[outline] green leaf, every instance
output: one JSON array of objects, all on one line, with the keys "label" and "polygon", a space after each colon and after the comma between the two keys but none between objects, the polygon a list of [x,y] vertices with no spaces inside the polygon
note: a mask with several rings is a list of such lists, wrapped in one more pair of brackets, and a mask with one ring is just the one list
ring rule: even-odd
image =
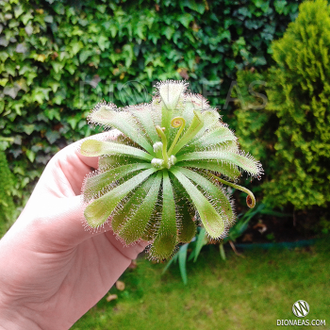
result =
[{"label": "green leaf", "polygon": [[146,181],[141,184],[141,186],[136,189],[123,200],[120,203],[118,208],[119,212],[114,212],[111,218],[111,226],[114,233],[118,234],[128,220],[134,215],[135,211],[141,203],[151,186],[152,180],[152,175]]},{"label": "green leaf", "polygon": [[150,116],[150,107],[146,108],[144,107],[138,108],[135,106],[127,109],[132,113],[135,118],[152,142],[152,144],[153,144],[158,141],[159,141],[159,137],[155,128],[155,124],[154,124],[152,116]]},{"label": "green leaf", "polygon": [[172,37],[175,31],[175,29],[173,27],[169,26],[167,26],[163,32],[163,36],[164,34],[169,41]]},{"label": "green leaf", "polygon": [[35,127],[35,125],[33,124],[28,124],[23,126],[23,131],[28,135],[29,135],[34,131]]},{"label": "green leaf", "polygon": [[[121,206],[120,212],[116,212],[112,217],[111,223],[112,229],[117,235],[127,221],[133,217],[136,213],[135,211],[139,208],[142,202],[150,190],[153,184],[154,180],[154,175],[152,175],[139,187],[129,195],[127,200],[121,202]],[[141,220],[144,221],[144,219]]]},{"label": "green leaf", "polygon": [[228,163],[222,163],[215,160],[210,160],[206,161],[202,160],[200,161],[188,161],[178,162],[175,164],[179,167],[183,167],[200,169],[204,169],[219,173],[223,175],[232,179],[234,179],[238,178],[241,174],[241,173],[235,165]]},{"label": "green leaf", "polygon": [[172,155],[176,155],[181,148],[186,144],[202,129],[204,122],[201,115],[196,111],[193,111],[195,115],[191,124],[177,143],[173,150]]},{"label": "green leaf", "polygon": [[90,50],[82,50],[79,54],[79,60],[81,64],[85,62],[87,59],[87,58],[91,56],[94,52]]},{"label": "green leaf", "polygon": [[30,19],[33,19],[33,16],[30,12],[29,10],[27,13],[22,16],[21,15],[21,19],[24,25],[28,25],[27,24]]},{"label": "green leaf", "polygon": [[123,54],[125,58],[125,67],[128,68],[130,67],[134,58],[133,44],[127,44],[123,46]]},{"label": "green leaf", "polygon": [[240,167],[244,170],[253,175],[259,175],[261,170],[260,165],[255,159],[250,156],[245,156],[237,153],[221,151],[198,151],[196,152],[189,153],[177,156],[177,162],[196,160],[203,161],[207,162],[207,160],[216,160],[220,162],[229,163],[236,165]]},{"label": "green leaf", "polygon": [[91,199],[96,198],[100,191],[104,191],[104,189],[108,187],[112,183],[132,173],[150,168],[153,166],[149,163],[136,163],[134,164],[130,164],[119,166],[114,168],[91,176],[86,179],[83,189],[84,191],[84,201],[88,203]]},{"label": "green leaf", "polygon": [[199,232],[196,244],[196,246],[194,250],[194,262],[196,262],[201,250],[203,246],[207,244],[207,239],[206,232],[205,228],[201,228],[200,232]]},{"label": "green leaf", "polygon": [[172,185],[167,171],[163,171],[163,195],[162,216],[160,226],[157,232],[156,238],[150,250],[151,256],[161,260],[169,258],[173,253],[177,240],[177,235],[176,212],[175,203],[173,194]]},{"label": "green leaf", "polygon": [[191,14],[187,13],[180,15],[177,17],[177,20],[181,23],[187,28],[189,28],[189,24],[194,20],[194,18]]},{"label": "green leaf", "polygon": [[19,5],[14,8],[14,12],[15,18],[18,18],[24,11],[23,7],[20,5]]},{"label": "green leaf", "polygon": [[226,255],[224,249],[223,243],[220,243],[219,245],[219,249],[220,255],[222,260],[226,261]]},{"label": "green leaf", "polygon": [[26,150],[26,155],[28,159],[29,159],[31,163],[33,163],[35,159],[35,155],[36,156],[34,152],[30,150]]},{"label": "green leaf", "polygon": [[52,144],[61,137],[58,131],[47,131],[45,134],[46,137],[50,144]]},{"label": "green leaf", "polygon": [[81,49],[84,47],[83,43],[80,41],[76,41],[71,43],[71,56],[75,56],[80,50]]},{"label": "green leaf", "polygon": [[[116,111],[113,106],[106,105],[102,103],[96,106],[96,111],[92,112],[88,118],[92,123],[99,124],[103,125],[107,127],[112,127],[116,128],[132,140],[141,146],[150,153],[153,153],[153,149],[151,145],[145,137],[142,131],[138,129],[136,122],[133,116],[130,112],[126,111]],[[153,127],[148,129],[155,129]]]},{"label": "green leaf", "polygon": [[121,185],[115,188],[93,202],[86,207],[84,214],[88,224],[91,228],[96,228],[100,226],[105,223],[120,201],[133,190],[138,186],[151,175],[157,170],[153,169],[148,169],[130,179]]},{"label": "green leaf", "polygon": [[179,264],[180,273],[184,284],[186,285],[188,281],[187,276],[186,264],[187,254],[188,244],[184,244],[184,245],[180,247],[178,254]]},{"label": "green leaf", "polygon": [[[160,187],[162,179],[162,173],[158,172],[157,176],[148,179],[150,186],[147,193],[143,198],[142,201],[140,197],[140,204],[133,217],[127,220],[122,228],[121,227],[118,235],[124,239],[126,244],[130,244],[142,237],[144,232],[148,232],[153,229],[149,229],[147,225],[151,217],[155,207],[158,197]],[[139,195],[139,192],[135,193]]]},{"label": "green leaf", "polygon": [[106,142],[96,140],[88,139],[82,143],[80,151],[82,155],[89,157],[98,157],[104,155],[127,155],[136,158],[148,161],[150,161],[154,158],[151,155],[141,150],[134,147],[129,146],[118,143],[106,141]]},{"label": "green leaf", "polygon": [[180,6],[183,7],[185,6],[189,8],[194,11],[199,12],[197,13],[203,14],[205,11],[205,6],[204,2],[197,2],[194,0],[182,0],[184,1],[180,1]]},{"label": "green leaf", "polygon": [[213,202],[213,205],[221,216],[224,222],[226,227],[231,226],[235,218],[230,202],[225,193],[223,192],[222,187],[217,186],[210,181],[211,177],[206,178],[207,176],[205,177],[195,172],[188,169],[183,168],[179,171],[189,179],[193,181],[211,197]]},{"label": "green leaf", "polygon": [[56,92],[60,86],[60,84],[58,82],[54,81],[50,81],[46,84],[52,89],[53,93],[57,93]]},{"label": "green leaf", "polygon": [[224,150],[228,151],[229,150],[238,152],[238,145],[236,142],[237,138],[228,128],[224,127],[223,128],[211,130],[211,129],[200,137],[198,140],[193,141],[186,147],[182,149],[182,153],[191,151],[214,150]]},{"label": "green leaf", "polygon": [[[196,233],[196,223],[193,219],[194,215],[188,207],[187,200],[186,202],[185,200],[183,205],[178,205],[178,201],[177,204],[178,209],[180,206],[180,212],[181,216],[178,220],[178,238],[180,242],[189,243],[194,237]],[[183,197],[178,194],[176,194],[176,200],[181,199]]]},{"label": "green leaf", "polygon": [[105,35],[100,35],[97,40],[97,42],[101,50],[102,51],[103,51],[110,46],[110,43],[108,37],[104,36]]},{"label": "green leaf", "polygon": [[64,63],[54,62],[52,60],[51,64],[55,72],[56,73],[62,72],[61,71],[63,68],[65,64]]},{"label": "green leaf", "polygon": [[196,187],[181,171],[182,169],[173,166],[170,170],[176,177],[182,185],[189,195],[192,201],[198,212],[202,222],[207,232],[211,237],[216,239],[220,237],[224,234],[225,230],[224,219],[219,215],[215,209],[203,194]]}]

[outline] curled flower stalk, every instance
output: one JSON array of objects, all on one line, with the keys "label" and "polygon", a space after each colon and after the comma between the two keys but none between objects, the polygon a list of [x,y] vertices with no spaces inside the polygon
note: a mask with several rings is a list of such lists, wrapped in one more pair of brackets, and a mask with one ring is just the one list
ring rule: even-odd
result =
[{"label": "curled flower stalk", "polygon": [[179,243],[188,242],[195,236],[197,225],[203,226],[212,240],[224,237],[229,227],[233,225],[235,218],[231,201],[223,186],[229,186],[247,193],[247,202],[250,208],[255,206],[255,199],[252,193],[235,182],[244,170],[252,176],[259,176],[262,172],[261,164],[253,158],[240,151],[235,135],[222,121],[216,109],[211,108],[202,96],[186,93],[187,84],[181,81],[166,81],[157,85],[157,93],[150,104],[132,106],[119,110],[113,104],[99,103],[88,117],[91,123],[119,130],[121,133],[116,140],[104,141],[89,139],[81,144],[81,154],[92,157],[100,156],[99,170],[86,177],[83,187],[84,201],[87,205],[84,214],[89,228],[98,228],[109,222],[115,234],[128,245],[142,239],[150,242],[150,257],[161,261],[170,258]]}]

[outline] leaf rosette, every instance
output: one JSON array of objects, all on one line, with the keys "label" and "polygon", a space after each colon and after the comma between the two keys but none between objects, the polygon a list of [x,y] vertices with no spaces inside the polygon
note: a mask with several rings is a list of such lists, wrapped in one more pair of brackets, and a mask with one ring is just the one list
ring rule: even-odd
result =
[{"label": "leaf rosette", "polygon": [[83,142],[80,151],[83,155],[93,157],[100,156],[99,169],[86,177],[83,187],[83,199],[87,204],[84,214],[88,227],[97,229],[110,222],[113,232],[128,245],[142,239],[150,242],[149,257],[159,260],[167,259],[173,254],[178,244],[191,241],[195,235],[197,225],[203,226],[211,239],[222,239],[235,220],[232,202],[224,186],[229,186],[247,192],[247,204],[253,208],[256,200],[251,192],[235,183],[241,174],[242,169],[254,177],[262,173],[261,164],[252,157],[240,151],[235,135],[222,121],[216,109],[210,107],[206,99],[201,96],[187,92],[188,84],[182,81],[166,81],[158,83],[157,91],[150,104],[144,104],[118,109],[115,105],[102,102],[97,105],[88,118],[91,123],[118,130],[122,133],[114,140],[104,141],[89,139]]}]

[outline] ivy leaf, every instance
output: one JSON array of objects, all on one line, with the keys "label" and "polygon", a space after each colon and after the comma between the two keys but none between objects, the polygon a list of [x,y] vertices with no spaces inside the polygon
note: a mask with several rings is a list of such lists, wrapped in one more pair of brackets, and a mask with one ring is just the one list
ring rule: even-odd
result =
[{"label": "ivy leaf", "polygon": [[[199,12],[197,13],[203,14],[205,11],[205,7],[204,2],[197,2],[193,0],[183,0],[185,1],[180,1],[180,6],[183,8],[185,6],[189,8],[194,11]],[[184,9],[183,10],[184,12]]]},{"label": "ivy leaf", "polygon": [[29,10],[26,14],[21,17],[21,19],[24,25],[27,25],[28,21],[34,18],[33,17],[33,16]]},{"label": "ivy leaf", "polygon": [[45,135],[47,139],[49,142],[49,143],[53,144],[54,142],[60,138],[60,135],[58,131],[47,131]]},{"label": "ivy leaf", "polygon": [[94,52],[90,50],[82,50],[79,54],[79,60],[82,65]]},{"label": "ivy leaf", "polygon": [[33,31],[33,28],[31,24],[29,24],[23,29],[25,29],[25,33],[26,32],[28,36],[32,35]]},{"label": "ivy leaf", "polygon": [[30,135],[34,130],[35,129],[35,125],[33,124],[27,124],[29,125],[25,125],[23,126],[23,130],[26,134]]},{"label": "ivy leaf", "polygon": [[55,73],[59,73],[63,68],[64,67],[64,63],[63,62],[59,63],[61,62],[51,62],[51,64],[55,72]]},{"label": "ivy leaf", "polygon": [[103,51],[110,46],[110,43],[107,37],[102,35],[100,37],[99,35],[97,42],[101,50],[102,51]]},{"label": "ivy leaf", "polygon": [[167,26],[163,32],[163,36],[164,34],[169,41],[173,35],[175,31],[175,29],[173,27]]},{"label": "ivy leaf", "polygon": [[83,43],[80,41],[78,41],[71,44],[71,55],[73,56],[77,54],[80,50],[81,49],[83,48]]},{"label": "ivy leaf", "polygon": [[0,81],[0,85],[3,87],[7,84],[8,80],[8,78],[1,78]]},{"label": "ivy leaf", "polygon": [[9,39],[8,41],[5,37],[0,37],[0,45],[6,47],[7,47],[9,43]]},{"label": "ivy leaf", "polygon": [[36,154],[31,150],[26,150],[26,155],[27,157],[30,161],[32,163],[34,162]]},{"label": "ivy leaf", "polygon": [[187,28],[189,28],[189,24],[193,21],[194,17],[190,14],[188,13],[186,13],[177,17],[178,21],[182,23],[182,25],[186,27]]},{"label": "ivy leaf", "polygon": [[287,1],[283,0],[275,0],[274,2],[274,6],[277,13],[281,14],[283,13],[286,6],[287,5]]},{"label": "ivy leaf", "polygon": [[22,44],[17,44],[16,48],[16,52],[19,53],[26,53],[28,49],[27,45],[24,43],[20,43]]},{"label": "ivy leaf", "polygon": [[14,9],[14,13],[16,20],[24,11],[24,10],[21,5],[19,5],[15,7]]}]

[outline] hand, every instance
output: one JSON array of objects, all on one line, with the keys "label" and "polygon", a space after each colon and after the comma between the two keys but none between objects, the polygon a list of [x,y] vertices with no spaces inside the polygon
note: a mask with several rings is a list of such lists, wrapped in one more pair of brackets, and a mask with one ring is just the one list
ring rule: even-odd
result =
[{"label": "hand", "polygon": [[[95,234],[84,230],[82,223],[84,206],[80,194],[84,178],[92,169],[98,168],[98,158],[86,158],[79,153],[79,141],[61,150],[50,160],[43,173],[24,210],[12,227],[0,241],[0,329],[12,330],[21,329],[52,329],[56,330],[67,329],[102,298],[123,272],[144,248],[147,244],[143,242],[125,248],[120,241],[116,239],[111,229]],[[99,138],[109,138],[110,132],[98,135]]]}]

